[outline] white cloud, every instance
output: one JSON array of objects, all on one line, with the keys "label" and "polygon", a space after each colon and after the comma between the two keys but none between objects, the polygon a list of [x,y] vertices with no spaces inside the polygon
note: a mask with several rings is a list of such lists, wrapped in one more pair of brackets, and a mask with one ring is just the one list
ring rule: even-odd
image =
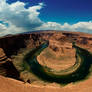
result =
[{"label": "white cloud", "polygon": [[5,25],[0,23],[0,36],[2,36],[6,33],[4,33],[6,29],[6,26]]},{"label": "white cloud", "polygon": [[[7,34],[8,32],[11,33],[9,32],[14,33],[15,33],[19,32],[18,33],[22,31],[17,29],[21,29],[23,30],[22,32],[26,31],[30,31],[35,29],[34,28],[41,26],[43,22],[38,18],[40,17],[38,17],[40,13],[37,11],[39,10],[43,7],[43,3],[39,3],[38,5],[32,6],[27,9],[26,7],[25,9],[25,3],[18,1],[14,3],[10,4],[6,3],[6,0],[0,0],[0,19],[1,21],[8,22],[10,26],[10,27],[7,28],[6,32],[7,30],[9,31],[5,33]],[[13,31],[14,29],[11,28],[14,28],[18,31]],[[10,31],[8,29],[12,29],[13,30],[11,31]],[[0,31],[1,33],[1,28]]]},{"label": "white cloud", "polygon": [[88,21],[90,22],[79,22],[75,24],[69,25],[71,24],[65,23],[62,25],[58,23],[54,22],[51,22],[43,23],[43,25],[35,29],[38,30],[61,30],[72,31],[76,31],[83,32],[92,33],[92,21]]},{"label": "white cloud", "polygon": [[[92,21],[86,22],[79,22],[75,24],[69,25],[71,24],[65,23],[62,25],[60,23],[52,22],[47,22],[41,21],[41,19],[39,17],[40,12],[37,10],[41,10],[45,4],[41,3],[37,4],[39,5],[32,6],[28,8],[25,8],[25,6],[26,4],[22,2],[18,1],[14,3],[10,4],[6,3],[6,0],[0,0],[0,21],[3,21],[3,23],[0,23],[0,36],[3,36],[9,34],[13,34],[17,33],[28,32],[34,30],[59,30],[74,31],[78,31],[83,32],[92,33]],[[9,26],[6,25],[8,22]]]},{"label": "white cloud", "polygon": [[7,27],[5,24],[1,24],[0,22],[0,36],[2,36],[10,34],[21,33],[26,31],[24,30],[22,29],[24,28],[18,27],[14,26],[16,25],[11,25]]},{"label": "white cloud", "polygon": [[76,30],[74,31],[79,31],[83,32],[92,33],[92,21],[88,21],[90,22],[79,22],[75,24],[72,25],[72,27]]}]

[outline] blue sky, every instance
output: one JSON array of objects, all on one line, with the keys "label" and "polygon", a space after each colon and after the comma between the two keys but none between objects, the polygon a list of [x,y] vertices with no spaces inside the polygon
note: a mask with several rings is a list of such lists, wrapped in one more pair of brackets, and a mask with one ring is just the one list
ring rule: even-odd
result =
[{"label": "blue sky", "polygon": [[92,0],[0,0],[0,36],[3,36],[9,34],[14,34],[19,33],[32,31],[39,30],[59,30],[74,31],[90,33],[92,33]]},{"label": "blue sky", "polygon": [[[41,10],[39,11],[41,12],[40,16],[41,20],[45,21],[46,22],[51,21],[58,22],[62,24],[66,22],[70,23],[71,24],[76,23],[80,21],[88,21],[92,20],[92,0],[19,0],[20,1],[27,3],[28,3],[27,6],[28,8],[28,6],[32,6],[42,2],[43,3],[45,4],[44,8]],[[9,2],[7,3],[12,3],[18,1],[18,0],[6,0]]]}]

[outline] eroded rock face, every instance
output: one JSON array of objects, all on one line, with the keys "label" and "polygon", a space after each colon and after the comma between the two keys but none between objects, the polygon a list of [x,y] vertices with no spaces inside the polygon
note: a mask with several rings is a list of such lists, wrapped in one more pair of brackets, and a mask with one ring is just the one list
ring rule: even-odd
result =
[{"label": "eroded rock face", "polygon": [[[59,49],[63,47],[64,48],[71,49],[72,47],[71,43],[74,41],[78,44],[85,47],[91,49],[88,47],[92,46],[92,35],[82,33],[72,32],[61,32],[49,31],[45,32],[47,31],[43,32],[35,32],[27,34],[23,34],[6,37],[0,38],[0,48],[3,49],[3,50],[8,57],[10,57],[12,55],[17,53],[17,50],[18,52],[20,48],[33,48],[40,45],[44,40],[49,40],[50,44],[50,47],[56,51],[61,50]],[[1,50],[0,52],[2,52]]]},{"label": "eroded rock face", "polygon": [[4,50],[1,48],[0,49],[0,63],[4,63],[2,62],[6,61],[7,57],[5,54]]},{"label": "eroded rock face", "polygon": [[48,31],[44,31],[42,32],[34,32],[27,34],[21,34],[12,36],[8,36],[6,37],[0,38],[0,57],[3,57],[3,55],[6,55],[8,58],[15,54],[17,54],[18,51],[22,48],[34,48],[44,42],[44,40],[49,40],[50,44],[49,46],[53,51],[58,52],[65,53],[69,50],[72,50],[72,42],[74,41],[79,45],[86,48],[91,51],[92,51],[91,47],[92,45],[92,35],[83,33],[75,32],[64,32]]},{"label": "eroded rock face", "polygon": [[[64,59],[63,61],[60,59],[58,60],[61,60],[62,65],[65,64],[65,66],[62,66],[64,70],[64,67],[66,67],[66,68],[74,64],[75,60],[74,58],[75,56],[75,51],[72,47],[72,42],[75,42],[80,46],[87,49],[91,52],[92,52],[92,36],[91,34],[87,34],[78,32],[70,32],[60,31],[62,32],[54,31],[42,31],[40,32],[35,32],[24,34],[22,34],[10,36],[0,38],[0,65],[2,65],[1,62],[5,62],[4,63],[6,70],[6,71],[9,71],[12,72],[10,68],[8,67],[8,70],[6,66],[8,66],[10,65],[12,61],[11,57],[12,55],[16,55],[20,50],[20,49],[25,48],[34,48],[38,46],[44,42],[45,40],[49,40],[49,48],[50,50],[53,54],[54,55],[58,58],[61,56],[64,58],[69,58],[70,60],[66,61],[68,60]],[[59,64],[61,62],[58,61],[54,59],[53,62],[52,62],[50,58],[48,60],[47,58],[47,62],[51,61],[52,63],[49,63],[49,65],[53,64]],[[15,69],[12,71],[16,71],[13,75],[16,75],[17,70]],[[55,68],[56,67],[56,70],[57,68],[55,65],[55,67],[53,66],[49,66],[53,68]],[[46,58],[47,57],[40,56],[43,57],[46,61],[45,57]],[[43,63],[41,62],[40,62],[41,64]],[[56,63],[58,62],[59,62],[59,63]],[[63,62],[65,62],[64,64]],[[71,60],[71,63],[70,61]],[[60,67],[61,68],[61,66]]]}]

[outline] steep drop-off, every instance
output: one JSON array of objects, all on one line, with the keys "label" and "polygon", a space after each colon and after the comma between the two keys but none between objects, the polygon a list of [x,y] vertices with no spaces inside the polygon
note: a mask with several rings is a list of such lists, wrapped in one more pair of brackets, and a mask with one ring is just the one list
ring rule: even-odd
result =
[{"label": "steep drop-off", "polygon": [[[1,67],[0,71],[4,73],[0,73],[2,75],[19,79],[19,75],[17,70],[16,69],[12,64],[12,61],[11,56],[16,55],[22,50],[20,49],[25,49],[23,48],[30,49],[35,48],[44,42],[46,41],[44,40],[49,40],[49,45],[46,51],[41,54],[38,58],[39,63],[42,65],[46,65],[50,67],[58,70],[67,68],[71,66],[75,63],[75,51],[73,47],[72,49],[72,42],[76,42],[77,45],[81,47],[85,48],[89,51],[92,52],[92,35],[83,33],[75,32],[69,32],[61,31],[63,32],[55,31],[39,31],[41,32],[36,32],[14,35],[2,37],[0,39],[0,69]],[[63,67],[58,67],[61,66]],[[44,61],[46,62],[43,62]],[[50,61],[52,62],[49,62]],[[10,67],[11,66],[13,67]]]}]

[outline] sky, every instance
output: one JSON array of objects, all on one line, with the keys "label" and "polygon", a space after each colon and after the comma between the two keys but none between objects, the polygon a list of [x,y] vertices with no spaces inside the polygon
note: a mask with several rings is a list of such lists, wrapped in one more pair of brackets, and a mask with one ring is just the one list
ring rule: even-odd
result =
[{"label": "sky", "polygon": [[91,33],[92,35],[92,0],[0,0],[0,36],[4,36],[4,35],[20,33],[33,31],[38,30],[60,30],[73,31],[82,32]]}]

